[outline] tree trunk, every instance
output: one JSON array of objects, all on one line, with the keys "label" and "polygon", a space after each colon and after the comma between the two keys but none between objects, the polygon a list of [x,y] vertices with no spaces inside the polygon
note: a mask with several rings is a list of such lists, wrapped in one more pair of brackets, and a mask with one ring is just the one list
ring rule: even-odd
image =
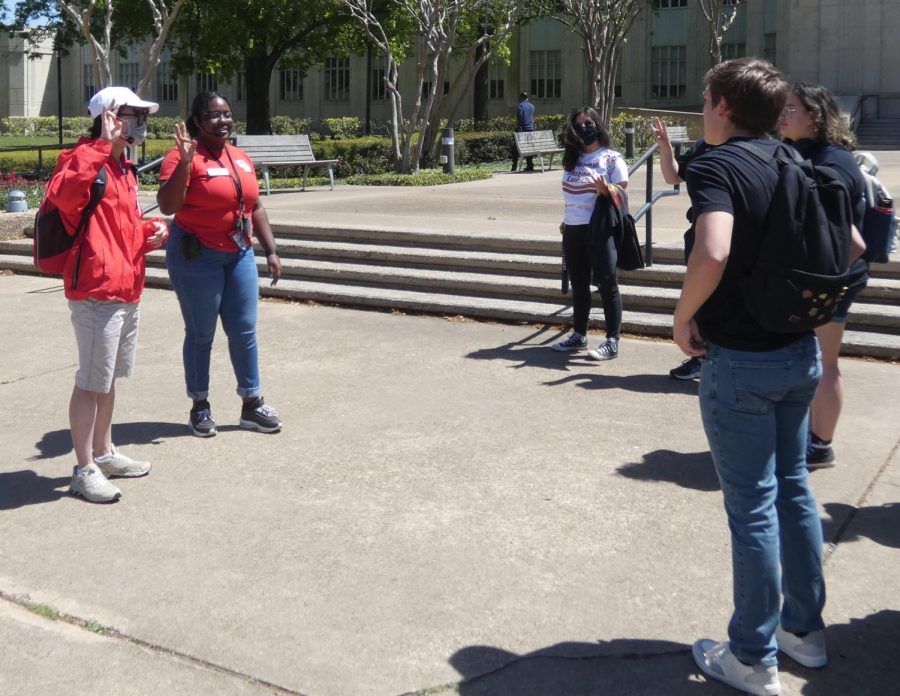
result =
[{"label": "tree trunk", "polygon": [[267,55],[248,55],[245,60],[246,74],[245,82],[247,113],[246,117],[247,127],[247,134],[271,134],[269,91],[268,87],[272,76],[273,66]]},{"label": "tree trunk", "polygon": [[[475,122],[482,122],[488,120],[489,78],[489,64],[486,60],[477,71],[474,78],[473,91],[473,114]],[[485,48],[483,44],[479,44],[476,50],[476,62],[485,52]]]}]

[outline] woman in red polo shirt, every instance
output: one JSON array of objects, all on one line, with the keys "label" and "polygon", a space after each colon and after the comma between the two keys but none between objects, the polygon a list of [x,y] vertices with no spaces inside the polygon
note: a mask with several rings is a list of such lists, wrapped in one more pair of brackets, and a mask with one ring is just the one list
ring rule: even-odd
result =
[{"label": "woman in red polo shirt", "polygon": [[259,189],[252,161],[246,153],[228,142],[235,122],[227,99],[214,92],[202,92],[194,99],[187,123],[177,126],[175,136],[176,146],[167,154],[161,166],[158,202],[162,213],[175,214],[166,251],[166,265],[181,308],[185,326],[183,357],[187,394],[193,401],[189,422],[194,436],[211,437],[217,432],[208,400],[210,354],[219,317],[228,339],[229,352],[237,383],[237,393],[243,400],[239,426],[267,433],[279,431],[283,425],[275,410],[265,404],[261,395],[256,334],[258,295],[258,275],[253,248],[253,236],[260,238],[274,286],[282,273],[275,242],[264,208],[259,200]]}]

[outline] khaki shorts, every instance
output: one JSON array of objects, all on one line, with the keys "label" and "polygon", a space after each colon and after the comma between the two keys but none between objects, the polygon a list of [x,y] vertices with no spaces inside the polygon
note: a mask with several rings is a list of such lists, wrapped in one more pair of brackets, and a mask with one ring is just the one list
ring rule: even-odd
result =
[{"label": "khaki shorts", "polygon": [[139,318],[139,307],[138,303],[102,302],[90,299],[82,301],[68,301],[79,355],[79,366],[75,379],[76,386],[84,390],[108,394],[115,378],[130,377],[133,371],[137,345]]}]

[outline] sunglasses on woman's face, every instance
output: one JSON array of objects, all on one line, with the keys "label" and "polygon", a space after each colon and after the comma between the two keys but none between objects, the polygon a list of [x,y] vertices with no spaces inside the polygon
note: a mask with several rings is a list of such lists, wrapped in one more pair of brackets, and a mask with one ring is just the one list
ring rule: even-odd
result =
[{"label": "sunglasses on woman's face", "polygon": [[124,118],[126,117],[136,119],[138,125],[143,125],[146,121],[150,111],[143,109],[136,109],[123,107],[119,109],[116,115],[119,118]]}]

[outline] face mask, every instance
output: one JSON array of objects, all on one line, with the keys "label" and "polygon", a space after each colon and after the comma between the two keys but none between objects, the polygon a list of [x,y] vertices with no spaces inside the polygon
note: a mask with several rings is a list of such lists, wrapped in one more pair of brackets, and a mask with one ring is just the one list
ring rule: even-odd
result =
[{"label": "face mask", "polygon": [[122,116],[121,119],[127,126],[127,132],[121,136],[131,147],[135,147],[139,145],[145,140],[147,133],[147,125],[145,121],[139,125],[137,117],[129,116]]},{"label": "face mask", "polygon": [[598,132],[595,126],[588,127],[578,126],[577,128],[579,136],[584,145],[588,146],[594,144],[598,139]]}]

